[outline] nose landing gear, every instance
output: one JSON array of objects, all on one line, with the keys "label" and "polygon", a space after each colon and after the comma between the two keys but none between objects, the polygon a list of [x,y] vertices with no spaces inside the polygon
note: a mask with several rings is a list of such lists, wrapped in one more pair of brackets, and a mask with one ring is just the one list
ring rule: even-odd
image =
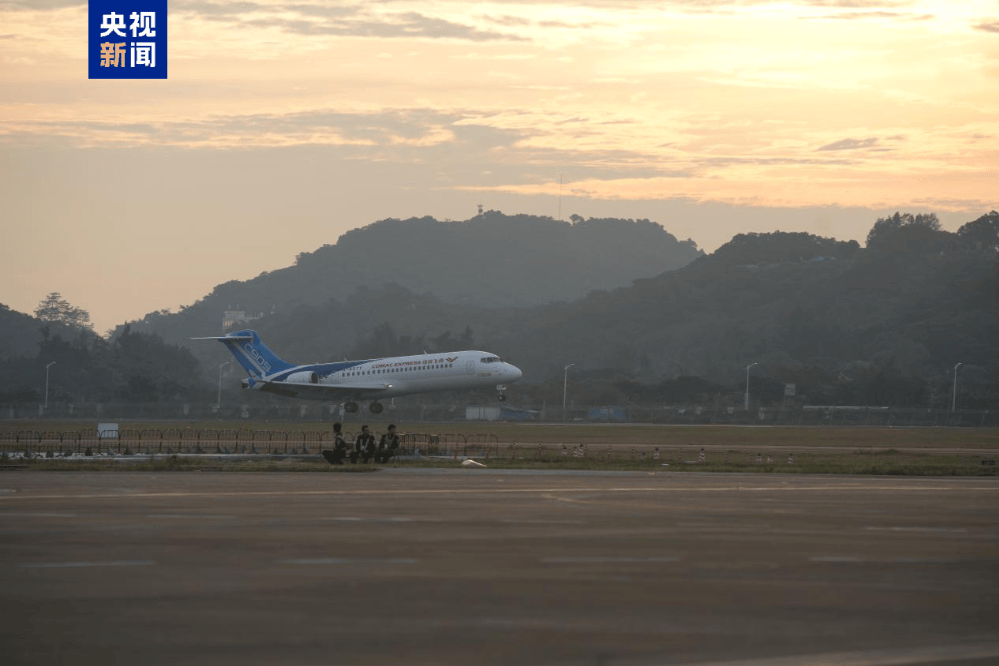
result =
[{"label": "nose landing gear", "polygon": [[504,385],[497,385],[498,396],[497,397],[498,401],[502,402],[506,400],[506,397],[504,393],[506,386]]}]

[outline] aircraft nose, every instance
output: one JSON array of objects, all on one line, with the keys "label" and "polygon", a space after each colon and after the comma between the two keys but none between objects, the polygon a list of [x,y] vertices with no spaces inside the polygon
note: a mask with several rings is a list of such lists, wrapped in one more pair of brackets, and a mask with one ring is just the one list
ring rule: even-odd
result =
[{"label": "aircraft nose", "polygon": [[510,365],[511,381],[515,381],[522,378],[522,372],[517,366]]}]

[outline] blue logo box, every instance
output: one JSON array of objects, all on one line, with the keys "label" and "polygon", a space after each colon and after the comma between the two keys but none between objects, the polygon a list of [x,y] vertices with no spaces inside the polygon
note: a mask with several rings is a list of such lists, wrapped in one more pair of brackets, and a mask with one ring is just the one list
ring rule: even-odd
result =
[{"label": "blue logo box", "polygon": [[90,0],[88,20],[88,79],[167,79],[168,33],[167,0]]}]

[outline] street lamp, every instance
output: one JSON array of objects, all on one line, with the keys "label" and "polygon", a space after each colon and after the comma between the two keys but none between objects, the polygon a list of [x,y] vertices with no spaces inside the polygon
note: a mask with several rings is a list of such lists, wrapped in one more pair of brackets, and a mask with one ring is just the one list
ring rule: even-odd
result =
[{"label": "street lamp", "polygon": [[753,366],[757,365],[757,362],[753,362],[753,363],[746,367],[746,379],[745,400],[744,407],[747,411],[749,408],[749,371]]},{"label": "street lamp", "polygon": [[566,401],[567,379],[567,372],[569,368],[574,366],[576,364],[569,364],[564,367],[564,374],[563,397],[563,413],[562,411],[563,422],[567,421],[566,420]]},{"label": "street lamp", "polygon": [[957,379],[957,374],[958,368],[963,364],[959,362],[954,367],[953,393],[952,402],[952,412],[956,411],[956,401]]},{"label": "street lamp", "polygon": [[57,362],[53,361],[46,365],[46,378],[45,397],[45,401],[44,406],[47,411],[48,405],[49,381],[49,368]]},{"label": "street lamp", "polygon": [[222,369],[233,362],[230,360],[219,365],[218,391],[217,406],[217,413],[221,416],[220,412],[221,404],[221,391]]}]

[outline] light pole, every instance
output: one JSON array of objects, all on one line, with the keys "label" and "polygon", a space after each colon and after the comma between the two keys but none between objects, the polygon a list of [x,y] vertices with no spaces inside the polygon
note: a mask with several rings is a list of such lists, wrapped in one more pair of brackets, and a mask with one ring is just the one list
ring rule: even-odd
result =
[{"label": "light pole", "polygon": [[46,378],[45,397],[45,401],[44,406],[47,411],[48,405],[49,381],[49,368],[57,362],[53,361],[46,365]]},{"label": "light pole", "polygon": [[563,422],[567,421],[566,420],[566,403],[567,381],[567,372],[569,368],[574,366],[574,364],[569,364],[564,367],[564,374],[563,397],[563,413],[562,411]]},{"label": "light pole", "polygon": [[957,379],[957,374],[958,368],[963,364],[959,362],[954,367],[953,393],[952,402],[952,407],[951,411],[954,412],[956,411],[956,401]]},{"label": "light pole", "polygon": [[751,368],[757,364],[757,362],[753,362],[753,363],[746,367],[746,387],[744,397],[745,398],[744,407],[747,411],[749,408],[749,372]]},{"label": "light pole", "polygon": [[218,391],[217,406],[217,414],[221,416],[220,412],[221,404],[221,391],[222,369],[226,366],[232,363],[232,361],[228,361],[219,365]]}]

